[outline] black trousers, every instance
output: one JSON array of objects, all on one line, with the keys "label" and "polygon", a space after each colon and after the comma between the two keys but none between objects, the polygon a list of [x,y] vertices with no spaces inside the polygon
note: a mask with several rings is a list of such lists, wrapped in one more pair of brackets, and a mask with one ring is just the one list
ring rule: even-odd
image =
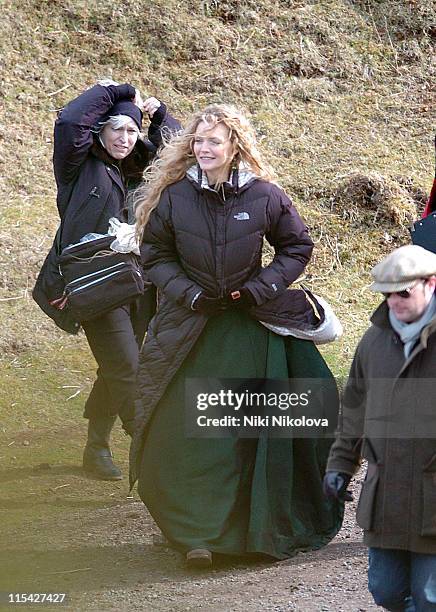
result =
[{"label": "black trousers", "polygon": [[85,405],[84,418],[103,416],[119,416],[124,423],[133,420],[135,414],[134,401],[136,393],[136,378],[139,354],[148,324],[155,311],[156,297],[155,290],[153,286],[142,296],[130,304],[118,308],[95,320],[83,323],[83,327],[90,347],[98,365],[97,378]]}]

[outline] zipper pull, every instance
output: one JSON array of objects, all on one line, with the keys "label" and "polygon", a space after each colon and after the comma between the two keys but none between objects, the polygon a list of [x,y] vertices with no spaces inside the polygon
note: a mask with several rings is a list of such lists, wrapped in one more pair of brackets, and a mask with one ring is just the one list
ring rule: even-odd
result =
[{"label": "zipper pull", "polygon": [[88,195],[98,198],[100,198],[100,194],[98,192],[98,187],[96,186],[94,186],[90,192],[90,194]]}]

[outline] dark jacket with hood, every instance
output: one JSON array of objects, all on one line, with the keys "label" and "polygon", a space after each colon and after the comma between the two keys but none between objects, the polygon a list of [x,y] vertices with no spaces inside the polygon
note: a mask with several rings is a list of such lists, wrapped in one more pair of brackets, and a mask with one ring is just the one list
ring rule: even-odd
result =
[{"label": "dark jacket with hood", "polygon": [[367,546],[436,554],[436,422],[435,409],[436,387],[435,383],[436,361],[436,317],[422,330],[420,340],[406,360],[404,355],[403,344],[389,322],[387,305],[384,301],[371,318],[372,326],[364,335],[357,348],[344,394],[342,412],[342,427],[332,448],[327,469],[353,475],[358,468],[362,457],[369,462],[357,509],[357,522],[364,530],[364,540]]},{"label": "dark jacket with hood", "polygon": [[[191,350],[207,322],[207,317],[191,308],[192,300],[200,291],[214,297],[225,296],[233,291],[244,287],[248,289],[258,305],[249,310],[253,317],[268,321],[268,313],[274,320],[274,313],[286,311],[285,321],[291,326],[314,327],[319,324],[303,290],[286,290],[302,273],[311,256],[313,245],[305,226],[286,194],[276,185],[257,178],[247,171],[234,172],[230,183],[226,183],[219,193],[209,187],[195,166],[189,170],[186,177],[163,191],[159,204],[152,212],[144,233],[144,245],[145,267],[150,279],[158,288],[160,295],[158,311],[151,321],[140,358],[138,380],[142,412],[137,436],[132,446],[131,480],[136,480],[137,462],[140,458],[142,438],[148,418],[175,373]],[[276,255],[268,266],[262,268],[262,250],[264,238],[273,246]]]},{"label": "dark jacket with hood", "polygon": [[126,182],[130,177],[137,178],[162,143],[162,130],[180,130],[180,124],[168,114],[163,103],[154,114],[148,130],[149,141],[138,140],[132,153],[120,162],[111,158],[101,145],[98,138],[91,130],[100,119],[108,113],[113,105],[122,100],[133,100],[135,96],[135,88],[129,84],[104,86],[95,85],[69,103],[61,112],[55,124],[54,133],[54,153],[53,160],[55,177],[57,185],[57,204],[62,223],[61,247],[80,240],[83,235],[89,232],[107,233],[109,218],[113,216],[127,222],[126,199],[127,192]]}]

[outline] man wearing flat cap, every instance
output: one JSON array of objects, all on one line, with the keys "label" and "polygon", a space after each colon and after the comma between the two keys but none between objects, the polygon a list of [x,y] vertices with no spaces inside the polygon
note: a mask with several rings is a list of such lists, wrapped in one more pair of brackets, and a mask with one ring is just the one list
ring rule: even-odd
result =
[{"label": "man wearing flat cap", "polygon": [[373,268],[371,289],[383,294],[385,299],[371,317],[371,324],[358,345],[344,392],[341,424],[331,450],[324,482],[324,491],[327,496],[347,500],[351,499],[347,486],[364,458],[368,465],[357,509],[357,523],[364,529],[364,541],[369,547],[368,585],[376,603],[388,610],[436,611],[436,293],[436,255],[416,245],[399,247]]}]

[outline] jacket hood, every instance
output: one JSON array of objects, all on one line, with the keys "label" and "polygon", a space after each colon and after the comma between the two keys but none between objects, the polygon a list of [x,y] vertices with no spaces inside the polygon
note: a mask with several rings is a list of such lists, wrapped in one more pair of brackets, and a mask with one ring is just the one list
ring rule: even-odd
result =
[{"label": "jacket hood", "polygon": [[122,160],[117,160],[112,157],[103,146],[98,136],[94,137],[94,141],[90,151],[92,155],[102,161],[106,164],[110,164],[120,166],[120,161]]},{"label": "jacket hood", "polygon": [[[260,177],[247,168],[242,166],[232,171],[229,180],[224,183],[223,185],[226,190],[228,189],[239,190]],[[186,174],[187,178],[199,188],[212,191],[217,191],[210,186],[209,186],[206,174],[201,169],[197,163],[189,168]]]}]

